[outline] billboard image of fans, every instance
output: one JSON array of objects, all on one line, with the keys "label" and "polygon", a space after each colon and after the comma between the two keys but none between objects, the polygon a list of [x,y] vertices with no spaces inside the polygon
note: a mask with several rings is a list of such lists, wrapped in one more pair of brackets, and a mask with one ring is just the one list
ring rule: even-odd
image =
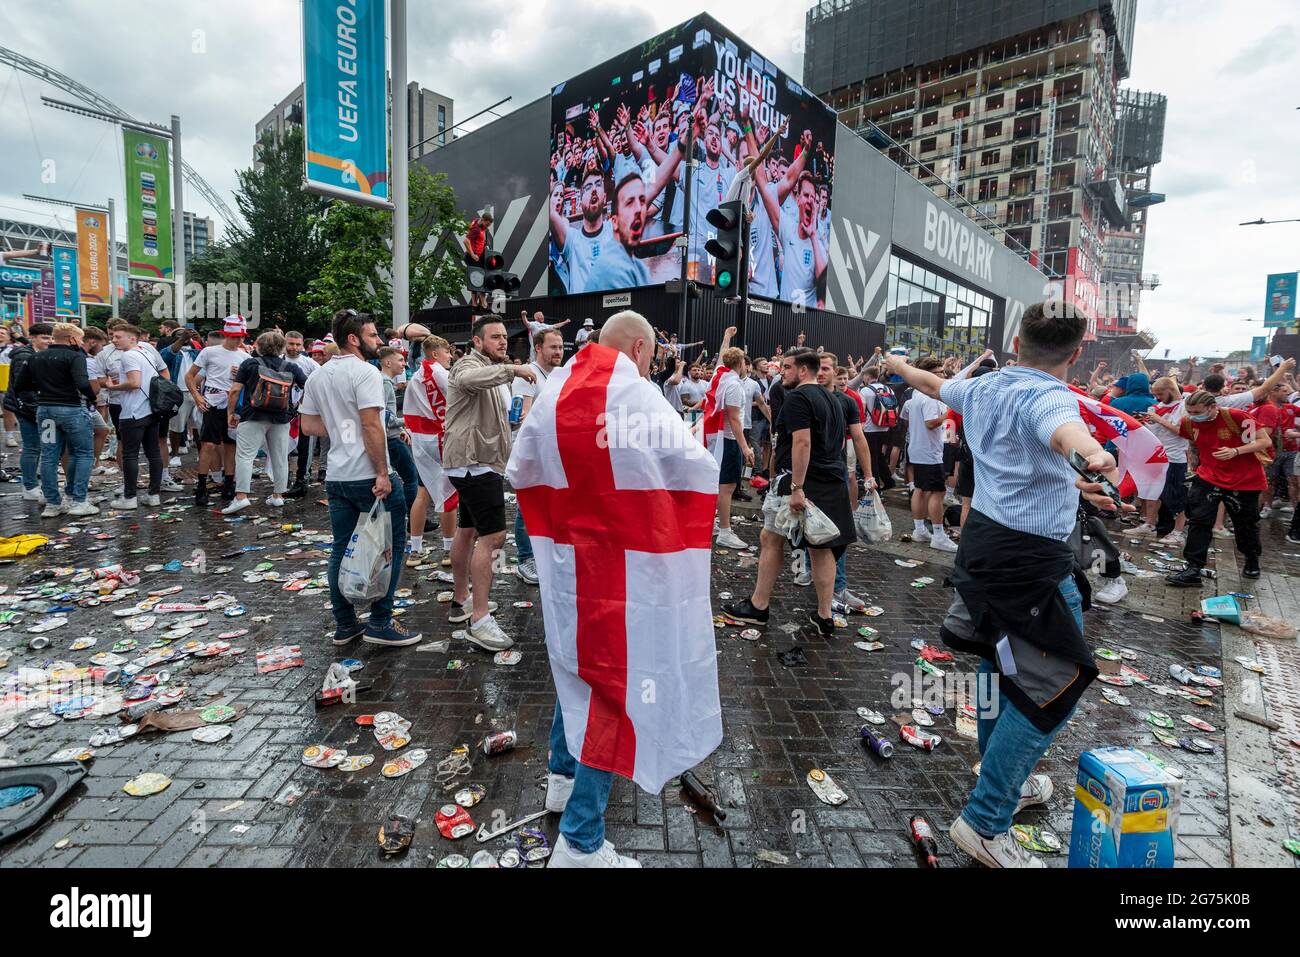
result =
[{"label": "billboard image of fans", "polygon": [[[553,88],[551,102],[550,206],[550,293],[560,295],[622,289],[661,283],[681,276],[681,250],[675,242],[685,235],[688,277],[712,285],[714,266],[704,246],[714,232],[705,215],[730,197],[749,202],[750,294],[810,306],[823,305],[828,259],[836,118],[834,111],[708,16],[702,14],[605,63]],[[696,160],[689,218],[685,206],[687,165],[684,151],[688,130]]]}]

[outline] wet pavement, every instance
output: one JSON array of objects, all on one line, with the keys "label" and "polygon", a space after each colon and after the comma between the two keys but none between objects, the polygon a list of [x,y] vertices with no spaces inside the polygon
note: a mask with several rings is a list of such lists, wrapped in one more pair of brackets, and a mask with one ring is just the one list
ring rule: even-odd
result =
[{"label": "wet pavement", "polygon": [[[283,590],[292,578],[323,576],[327,545],[313,546],[311,533],[328,534],[322,489],[277,511],[258,504],[231,521],[213,512],[165,507],[80,521],[42,520],[11,484],[0,486],[0,535],[44,530],[54,540],[32,556],[0,567],[5,598],[40,568],[193,561],[201,548],[206,569],[142,572],[139,593],[181,585],[162,601],[191,601],[224,590],[247,609],[236,619],[211,610],[208,624],[174,645],[243,627],[250,633],[231,642],[245,654],[162,664],[187,690],[181,708],[219,704],[246,707],[223,742],[195,743],[191,731],[144,734],[96,750],[85,780],[41,827],[0,848],[0,866],[430,866],[447,855],[513,847],[512,836],[477,845],[472,835],[453,842],[438,834],[433,816],[465,783],[483,784],[487,796],[468,812],[475,823],[495,827],[542,809],[553,694],[538,605],[516,609],[512,603],[539,597],[512,574],[499,575],[492,596],[523,660],[507,666],[455,636],[437,595],[451,586],[424,580],[438,565],[402,573],[411,601],[400,620],[430,642],[450,638],[450,651],[332,646],[327,593]],[[848,552],[850,587],[883,614],[849,617],[850,626],[827,643],[803,626],[815,596],[783,571],[772,606],[772,623],[756,641],[744,640],[737,626],[717,630],[725,741],[696,772],[719,796],[726,822],[697,809],[676,786],[655,797],[617,779],[608,810],[608,839],[649,866],[918,866],[906,832],[909,816],[923,813],[936,831],[943,866],[972,866],[946,836],[975,779],[976,743],[956,731],[952,706],[933,720],[944,742],[932,753],[898,742],[895,724],[881,726],[896,739],[893,759],[881,762],[859,745],[860,706],[892,716],[933,691],[915,667],[914,637],[934,642],[951,593],[942,583],[952,557],[898,541]],[[1177,865],[1225,867],[1232,861],[1223,704],[1217,692],[1205,708],[1137,686],[1121,689],[1132,705],[1106,703],[1095,683],[1040,767],[1056,785],[1048,807],[1026,810],[1016,820],[1050,828],[1068,845],[1079,751],[1110,744],[1147,749],[1184,774]],[[1134,591],[1123,605],[1088,612],[1085,631],[1096,645],[1137,652],[1131,666],[1166,685],[1170,663],[1237,668],[1221,659],[1219,627],[1189,621],[1194,599],[1148,578],[1129,580]],[[44,616],[29,612],[0,635],[0,674],[14,684],[16,670],[69,662],[78,668],[128,635],[139,640],[138,656],[177,613],[131,636],[113,612],[127,602],[74,609],[43,651],[28,651],[28,627]],[[98,728],[119,725],[118,718],[89,716],[31,729],[27,711],[0,744],[0,760],[30,764],[87,741]],[[316,708],[313,698],[331,661],[360,658],[358,701]],[[755,554],[717,554],[714,594],[747,595],[755,574]],[[390,755],[355,718],[388,710],[411,721],[410,745]],[[1159,745],[1144,718],[1148,708],[1173,714],[1179,736],[1200,736],[1217,745],[1209,755]],[[386,863],[375,839],[379,825],[396,812],[416,820],[411,851]],[[375,757],[375,763],[356,772],[305,767],[301,754],[315,743]],[[303,666],[260,674],[255,653],[294,643],[302,648]],[[820,802],[804,780],[811,768],[825,769],[849,796],[835,808]],[[437,780],[437,763],[459,744],[470,748],[471,771],[444,788]],[[165,774],[172,784],[153,796],[131,797],[122,786],[145,771]],[[381,775],[385,758],[425,749],[428,761],[399,779]],[[475,748],[487,733],[508,729],[519,736],[515,749],[489,758]],[[875,628],[885,648],[870,653],[854,646],[860,626]],[[268,561],[277,581],[246,582],[243,574]],[[798,642],[807,663],[786,667],[776,656]],[[1217,729],[1204,735],[1182,724],[1179,716],[1192,713]],[[961,655],[939,668],[969,674],[975,659]],[[757,544],[758,523],[738,521],[741,538]],[[554,840],[559,815],[548,815],[538,824]],[[70,651],[73,640],[96,636],[93,648]],[[280,531],[280,523],[301,523],[304,532]],[[0,825],[25,806],[0,810]],[[268,486],[258,479],[253,496],[259,501]],[[895,533],[908,527],[895,509]],[[1063,867],[1065,853],[1045,860]]]}]

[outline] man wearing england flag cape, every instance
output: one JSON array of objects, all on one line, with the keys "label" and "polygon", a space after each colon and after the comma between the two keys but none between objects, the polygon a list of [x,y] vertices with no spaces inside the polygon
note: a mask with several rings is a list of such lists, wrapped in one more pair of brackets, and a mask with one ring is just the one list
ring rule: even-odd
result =
[{"label": "man wearing england flag cape", "polygon": [[615,773],[652,793],[708,756],[722,741],[722,725],[709,589],[710,544],[719,466],[647,378],[655,347],[654,330],[641,315],[628,311],[613,316],[601,329],[600,343],[586,347],[548,378],[516,438],[507,471],[532,540],[540,585],[548,651],[558,696],[551,737],[546,809],[564,813],[550,867],[636,867],[636,860],[619,855],[604,837],[604,813]]}]

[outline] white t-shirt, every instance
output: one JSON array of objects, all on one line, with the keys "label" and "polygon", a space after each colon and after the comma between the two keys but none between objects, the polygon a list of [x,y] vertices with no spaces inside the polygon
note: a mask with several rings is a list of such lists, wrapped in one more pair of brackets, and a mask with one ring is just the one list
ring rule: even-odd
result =
[{"label": "white t-shirt", "polygon": [[[96,357],[98,377],[115,382],[120,380],[122,376],[122,352],[109,342],[100,351]],[[124,393],[105,389],[104,392],[107,396],[108,404],[121,406]]]},{"label": "white t-shirt", "polygon": [[584,326],[578,330],[575,336],[575,348],[580,348],[586,344],[593,330]]},{"label": "white t-shirt", "polygon": [[902,412],[908,422],[908,458],[912,464],[943,465],[943,440],[944,432],[942,424],[937,428],[929,429],[925,422],[945,416],[948,408],[941,402],[916,391],[904,405]]},{"label": "white t-shirt", "polygon": [[[774,245],[774,229],[765,204],[759,199],[753,206],[753,217],[750,227],[750,258],[751,266],[750,291],[759,295],[776,298],[779,292],[776,273]],[[770,183],[762,187],[776,200],[777,187]]]},{"label": "white t-shirt", "polygon": [[762,395],[762,389],[758,382],[751,376],[740,381],[746,397],[742,413],[744,429],[749,430],[753,423],[754,401],[755,398]]},{"label": "white t-shirt", "polygon": [[725,157],[720,155],[716,169],[709,166],[705,160],[700,160],[695,171],[695,178],[692,185],[691,236],[689,259],[696,262],[707,262],[709,257],[704,248],[710,234],[715,231],[706,218],[708,212],[723,203],[737,169]]},{"label": "white t-shirt", "polygon": [[537,382],[530,382],[522,376],[516,376],[511,385],[511,397],[520,396],[528,398],[535,398],[548,377],[548,372],[535,361],[529,364],[537,377]]},{"label": "white t-shirt", "polygon": [[[287,360],[300,368],[303,372],[305,376],[309,378],[319,367],[316,362],[309,357],[306,353],[302,353],[295,358],[290,359],[286,356]],[[295,385],[292,390],[291,395],[292,402],[296,405],[301,402],[302,394],[302,390]]]},{"label": "white t-shirt", "polygon": [[[589,236],[584,229],[585,222],[577,224],[568,223],[562,255],[568,271],[567,291],[571,294],[586,292],[588,277],[600,258],[602,251],[612,234],[611,223],[607,218],[594,236]],[[534,325],[541,325],[530,322],[530,335]]]},{"label": "white t-shirt", "polygon": [[167,370],[166,362],[162,358],[158,350],[152,344],[145,342],[138,342],[136,348],[149,358],[155,371],[159,374]]},{"label": "white t-shirt", "polygon": [[[201,393],[211,408],[224,409],[228,404],[228,395],[233,383],[233,377],[239,366],[249,356],[242,349],[230,350],[221,345],[204,347],[193,362],[203,380],[200,387]],[[380,397],[382,406],[382,391]]]},{"label": "white t-shirt", "polygon": [[[1187,463],[1188,440],[1154,422],[1149,422],[1147,426],[1161,442],[1171,463]],[[1185,414],[1185,402],[1180,398],[1176,403],[1170,404],[1157,401],[1150,411],[1178,425]]]},{"label": "white t-shirt", "polygon": [[812,237],[805,239],[800,237],[798,219],[783,218],[781,225],[782,270],[781,279],[781,299],[811,305],[816,304],[816,266]]},{"label": "white t-shirt", "polygon": [[299,412],[322,417],[331,442],[328,455],[327,474],[330,481],[350,481],[373,480],[376,475],[362,439],[360,409],[383,409],[385,405],[382,373],[373,366],[352,355],[340,354],[335,360],[325,364],[308,380]]},{"label": "white t-shirt", "polygon": [[678,390],[680,395],[692,399],[697,406],[702,400],[706,394],[708,389],[708,382],[691,379],[684,379],[679,385]]},{"label": "white t-shirt", "polygon": [[150,358],[147,353],[138,348],[119,353],[123,380],[133,371],[140,374],[140,388],[119,392],[122,398],[120,416],[124,419],[138,419],[147,418],[151,413],[149,402],[150,383],[157,373]]},{"label": "white t-shirt", "polygon": [[[739,377],[733,373],[725,376],[723,382],[719,388],[719,405],[726,408],[736,408],[740,410],[742,426],[745,422],[746,392]],[[731,423],[730,416],[724,412],[723,419],[723,438],[736,439]]]}]

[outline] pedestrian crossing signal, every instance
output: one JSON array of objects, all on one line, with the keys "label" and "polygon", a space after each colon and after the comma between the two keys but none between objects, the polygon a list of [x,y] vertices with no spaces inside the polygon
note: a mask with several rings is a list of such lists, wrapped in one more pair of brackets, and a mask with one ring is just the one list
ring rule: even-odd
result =
[{"label": "pedestrian crossing signal", "polygon": [[743,231],[744,220],[741,201],[733,200],[724,203],[706,213],[706,220],[716,231],[716,235],[705,243],[705,249],[715,260],[715,284],[717,289],[729,296],[738,296],[742,277]]}]

